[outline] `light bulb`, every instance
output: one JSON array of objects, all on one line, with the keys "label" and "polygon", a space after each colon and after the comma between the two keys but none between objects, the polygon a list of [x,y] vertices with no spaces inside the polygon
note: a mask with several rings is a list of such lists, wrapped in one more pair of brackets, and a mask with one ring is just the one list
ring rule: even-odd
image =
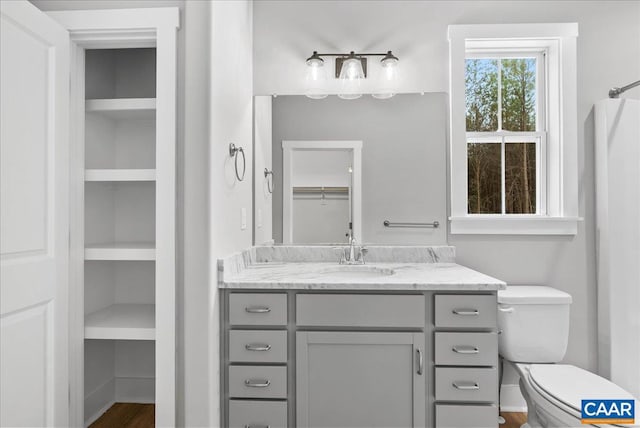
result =
[{"label": "light bulb", "polygon": [[324,61],[314,52],[312,56],[306,60],[307,67],[306,82],[306,96],[313,99],[322,99],[327,97],[326,88],[326,75],[324,65]]},{"label": "light bulb", "polygon": [[398,81],[398,71],[397,69],[398,59],[389,51],[385,57],[381,61],[382,70],[380,74],[378,89],[372,96],[378,99],[387,99],[393,97],[397,91]]},{"label": "light bulb", "polygon": [[355,56],[354,52],[351,52],[349,57],[343,61],[339,77],[341,84],[340,92],[338,96],[343,99],[356,99],[361,97],[362,95],[360,88],[361,81],[365,78],[361,59]]}]

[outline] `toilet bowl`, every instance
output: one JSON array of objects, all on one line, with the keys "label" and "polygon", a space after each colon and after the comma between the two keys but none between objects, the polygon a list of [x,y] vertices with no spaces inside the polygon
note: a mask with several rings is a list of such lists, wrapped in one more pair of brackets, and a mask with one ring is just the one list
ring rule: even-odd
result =
[{"label": "toilet bowl", "polygon": [[[506,362],[513,365],[520,377],[520,389],[527,403],[528,409],[528,419],[522,428],[556,427],[561,428],[586,426],[581,423],[581,399],[635,399],[631,394],[606,379],[587,371],[571,365],[557,364],[564,357],[568,341],[570,295],[559,290],[542,286],[512,286],[498,293],[498,323],[502,333],[499,337],[499,352]],[[594,425],[599,427],[632,426],[640,426],[640,417],[636,416],[635,425]],[[636,400],[636,415],[640,412],[640,403]]]}]

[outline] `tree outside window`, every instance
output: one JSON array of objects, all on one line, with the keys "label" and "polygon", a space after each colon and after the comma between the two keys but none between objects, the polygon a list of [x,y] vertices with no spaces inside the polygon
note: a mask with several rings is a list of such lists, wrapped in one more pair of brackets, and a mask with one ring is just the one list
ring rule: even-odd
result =
[{"label": "tree outside window", "polygon": [[540,101],[538,97],[541,81],[538,70],[542,56],[531,57],[512,55],[490,56],[466,58],[465,90],[466,101],[467,161],[468,169],[467,208],[469,214],[540,214],[539,187],[540,150],[544,137],[540,124]]}]

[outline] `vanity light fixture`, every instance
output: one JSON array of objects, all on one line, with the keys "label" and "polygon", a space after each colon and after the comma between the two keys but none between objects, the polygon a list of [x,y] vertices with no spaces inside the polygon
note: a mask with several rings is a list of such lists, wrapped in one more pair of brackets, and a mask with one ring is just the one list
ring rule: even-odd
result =
[{"label": "vanity light fixture", "polygon": [[307,68],[307,91],[306,95],[310,98],[319,99],[324,98],[328,95],[325,85],[326,75],[324,71],[324,57],[335,57],[335,78],[340,80],[340,90],[338,96],[344,99],[355,99],[361,97],[360,87],[362,80],[367,78],[367,57],[381,56],[380,64],[382,68],[379,89],[372,95],[379,99],[389,98],[395,95],[395,88],[397,81],[397,64],[399,60],[390,50],[385,53],[357,53],[352,51],[347,54],[337,53],[320,53],[313,51],[312,55],[306,59]]}]

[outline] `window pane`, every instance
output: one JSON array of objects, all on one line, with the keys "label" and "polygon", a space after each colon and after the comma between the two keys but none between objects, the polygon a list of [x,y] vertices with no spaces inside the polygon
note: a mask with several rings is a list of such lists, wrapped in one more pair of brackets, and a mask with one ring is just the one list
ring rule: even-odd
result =
[{"label": "window pane", "polygon": [[536,58],[519,58],[517,59],[502,59],[501,64],[502,108],[502,129],[508,131],[536,131]]},{"label": "window pane", "polygon": [[466,59],[466,73],[465,77],[466,91],[466,130],[471,132],[486,131],[496,131],[498,126],[498,61],[495,59]]},{"label": "window pane", "polygon": [[470,143],[468,146],[468,213],[475,214],[498,214],[502,212],[501,207],[501,145],[498,143]]},{"label": "window pane", "polygon": [[536,144],[532,142],[525,142],[521,143],[505,143],[505,193],[506,213],[511,214],[536,214]]}]

